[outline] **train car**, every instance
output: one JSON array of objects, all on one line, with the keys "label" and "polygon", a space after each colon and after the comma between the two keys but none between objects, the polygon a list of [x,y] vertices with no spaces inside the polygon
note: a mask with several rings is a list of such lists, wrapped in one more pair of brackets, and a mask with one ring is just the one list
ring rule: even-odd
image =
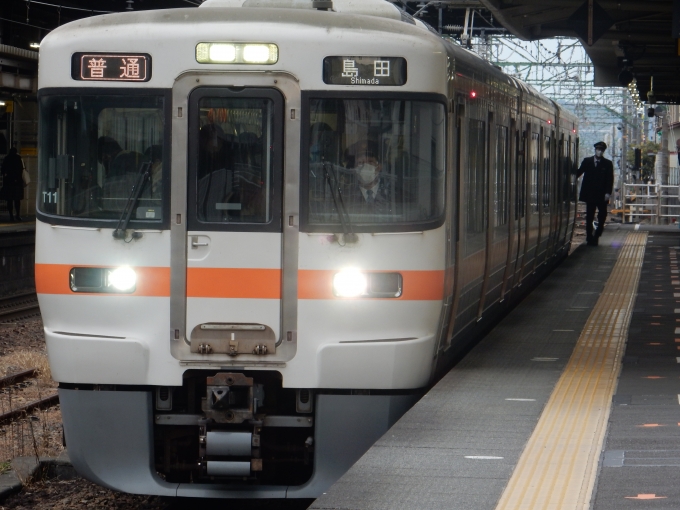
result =
[{"label": "train car", "polygon": [[382,0],[317,2],[298,0],[207,0],[198,8],[114,14],[79,20],[52,31],[41,43],[39,77],[39,189],[37,199],[36,281],[52,375],[58,381],[66,444],[77,472],[100,485],[131,493],[195,497],[254,498],[314,498],[336,481],[451,365],[451,360],[512,306],[568,253],[575,216],[574,164],[578,145],[576,119],[546,98]]}]

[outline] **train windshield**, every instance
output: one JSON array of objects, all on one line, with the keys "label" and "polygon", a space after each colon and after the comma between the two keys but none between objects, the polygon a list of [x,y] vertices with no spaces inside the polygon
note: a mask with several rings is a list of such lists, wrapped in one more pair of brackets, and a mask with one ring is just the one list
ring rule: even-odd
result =
[{"label": "train windshield", "polygon": [[75,219],[100,220],[118,220],[128,204],[136,186],[142,191],[132,210],[131,225],[140,226],[140,222],[156,224],[163,219],[163,173],[165,125],[164,96],[114,95],[82,95],[65,97],[50,96],[41,98],[40,160],[38,210],[45,214]]},{"label": "train windshield", "polygon": [[311,229],[334,228],[345,222],[359,231],[410,229],[419,224],[424,227],[442,217],[444,209],[445,141],[446,114],[443,104],[434,102],[402,100],[383,100],[322,98],[310,100],[310,128],[308,186],[308,223]]}]

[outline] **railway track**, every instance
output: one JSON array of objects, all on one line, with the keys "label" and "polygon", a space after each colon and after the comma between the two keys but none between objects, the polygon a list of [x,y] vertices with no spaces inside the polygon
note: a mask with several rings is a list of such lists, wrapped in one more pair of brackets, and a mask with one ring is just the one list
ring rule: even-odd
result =
[{"label": "railway track", "polygon": [[35,292],[21,294],[7,297],[0,297],[0,324],[14,322],[17,320],[38,316],[40,313],[37,298]]},{"label": "railway track", "polygon": [[[4,425],[15,420],[26,416],[32,411],[36,409],[44,409],[56,405],[59,401],[58,394],[54,393],[23,405],[0,414],[0,425]],[[0,389],[3,393],[17,385],[21,388],[22,383],[37,376],[37,368],[32,368],[0,378]]]}]

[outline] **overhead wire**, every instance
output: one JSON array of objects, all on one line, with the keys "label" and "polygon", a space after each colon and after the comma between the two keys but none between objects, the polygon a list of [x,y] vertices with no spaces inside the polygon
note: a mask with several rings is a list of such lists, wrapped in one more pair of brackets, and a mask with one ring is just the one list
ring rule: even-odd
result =
[{"label": "overhead wire", "polygon": [[22,0],[28,5],[32,4],[36,4],[43,5],[53,7],[60,9],[67,9],[77,11],[88,12],[100,14],[104,14],[111,13],[119,11],[108,11],[91,9],[69,6],[61,4],[56,4],[48,2],[44,2],[36,0]]}]

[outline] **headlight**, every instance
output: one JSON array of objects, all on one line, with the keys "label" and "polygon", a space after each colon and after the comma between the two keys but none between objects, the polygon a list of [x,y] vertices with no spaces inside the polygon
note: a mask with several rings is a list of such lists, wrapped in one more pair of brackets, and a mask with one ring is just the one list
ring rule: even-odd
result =
[{"label": "headlight", "polygon": [[136,273],[130,267],[122,266],[109,272],[107,280],[108,284],[109,285],[120,291],[129,291],[135,287],[136,283]]},{"label": "headlight", "polygon": [[336,297],[344,297],[381,298],[398,298],[402,296],[403,290],[403,279],[400,273],[364,272],[354,269],[348,269],[336,273],[333,278],[333,292]]},{"label": "headlight", "polygon": [[333,278],[333,290],[335,295],[339,297],[358,297],[366,293],[368,283],[366,275],[354,269],[348,269],[335,274]]},{"label": "headlight", "polygon": [[83,267],[75,267],[70,270],[69,281],[70,287],[73,292],[92,293],[133,293],[136,289],[136,274],[134,270],[126,266],[113,269],[109,268]]},{"label": "headlight", "polygon": [[196,47],[196,61],[203,64],[275,64],[278,60],[278,45],[266,43],[253,43],[201,42]]}]

